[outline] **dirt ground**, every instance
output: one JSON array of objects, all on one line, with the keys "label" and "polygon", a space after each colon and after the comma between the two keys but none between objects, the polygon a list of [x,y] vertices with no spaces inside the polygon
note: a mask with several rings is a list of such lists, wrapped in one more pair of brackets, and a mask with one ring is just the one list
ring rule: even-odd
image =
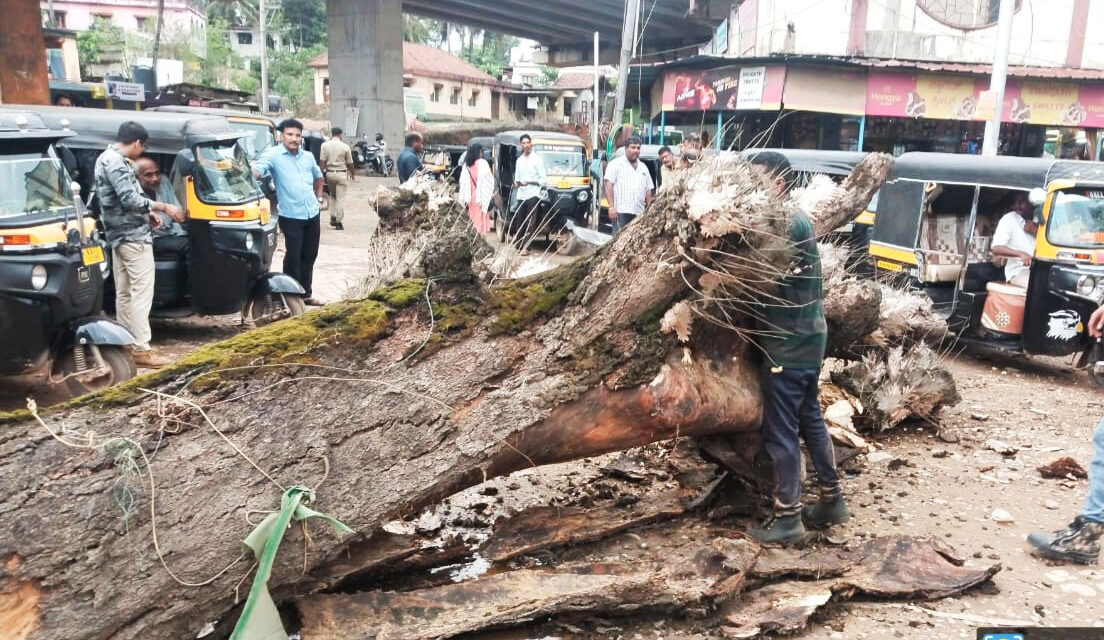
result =
[{"label": "dirt ground", "polygon": [[[884,534],[906,534],[941,537],[955,548],[968,566],[1000,563],[1003,568],[990,583],[958,597],[923,603],[898,603],[858,600],[832,607],[802,636],[809,639],[914,637],[975,638],[975,627],[996,624],[1059,626],[1104,626],[1104,571],[1097,566],[1053,565],[1027,553],[1024,537],[1031,531],[1060,529],[1078,513],[1088,481],[1043,479],[1035,468],[1067,455],[1089,468],[1092,430],[1104,412],[1104,397],[1084,376],[1071,373],[1062,362],[971,352],[948,356],[963,402],[943,412],[940,425],[910,425],[873,439],[883,455],[861,456],[847,465],[846,489],[853,516],[850,523],[831,534],[832,539],[853,540]],[[363,249],[378,223],[370,205],[375,189],[384,179],[360,178],[353,185],[343,231],[332,230],[323,219],[322,242],[316,270],[316,295],[326,301],[340,300],[363,276],[365,260]],[[583,635],[554,623],[478,636],[487,639],[602,636],[629,638],[719,638],[718,632],[698,619],[668,615],[600,621],[605,627],[589,626]],[[204,343],[221,339],[243,329],[236,315],[155,322],[153,342],[167,354],[177,357]],[[599,464],[592,460],[523,472],[499,481],[509,495],[511,486],[541,486],[502,503],[504,512],[548,500],[559,479],[593,476]],[[0,379],[0,409],[19,407],[27,395],[35,395],[41,405],[61,399],[34,379]],[[636,544],[665,530],[655,525],[614,537],[610,544]],[[452,499],[450,509],[462,509],[478,495],[478,487]],[[1014,454],[998,454],[992,439],[1012,446]],[[994,517],[994,510],[1006,511],[1013,521],[1000,524]],[[273,265],[278,268],[283,253],[278,253]]]}]

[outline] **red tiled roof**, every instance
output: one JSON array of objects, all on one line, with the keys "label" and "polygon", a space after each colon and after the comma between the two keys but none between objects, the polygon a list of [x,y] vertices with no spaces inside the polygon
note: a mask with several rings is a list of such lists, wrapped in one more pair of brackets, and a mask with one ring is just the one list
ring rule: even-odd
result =
[{"label": "red tiled roof", "polygon": [[[442,49],[414,43],[403,42],[403,73],[425,77],[451,79],[490,85],[501,84],[498,80],[472,64],[448,53]],[[328,54],[323,53],[307,63],[309,67],[322,68],[328,67]]]},{"label": "red tiled roof", "polygon": [[551,88],[569,90],[580,90],[593,88],[594,82],[594,77],[592,73],[582,72],[571,72],[560,75]]}]

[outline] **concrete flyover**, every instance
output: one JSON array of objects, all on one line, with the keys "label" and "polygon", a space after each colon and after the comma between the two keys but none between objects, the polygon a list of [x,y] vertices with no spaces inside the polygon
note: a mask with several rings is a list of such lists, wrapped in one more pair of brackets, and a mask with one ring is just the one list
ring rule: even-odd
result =
[{"label": "concrete flyover", "polygon": [[[404,127],[401,33],[403,12],[540,41],[545,62],[555,66],[591,63],[594,31],[599,31],[603,63],[614,62],[619,48],[625,0],[401,0],[327,0],[329,28],[331,122],[359,135],[383,132],[390,148],[400,150]],[[731,0],[641,0],[645,31],[638,51],[643,55],[696,45],[711,39],[714,26],[729,16]]]}]

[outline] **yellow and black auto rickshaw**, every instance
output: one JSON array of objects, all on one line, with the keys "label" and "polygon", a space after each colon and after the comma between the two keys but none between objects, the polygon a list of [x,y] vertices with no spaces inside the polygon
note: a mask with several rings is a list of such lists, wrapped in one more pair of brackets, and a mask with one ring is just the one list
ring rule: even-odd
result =
[{"label": "yellow and black auto rickshaw", "polygon": [[[542,196],[546,213],[544,226],[537,233],[550,238],[563,230],[569,219],[579,226],[586,226],[590,216],[591,204],[591,187],[585,142],[577,136],[562,133],[537,131],[529,133],[533,143],[533,152],[539,154],[544,162],[548,177]],[[496,181],[496,187],[491,206],[491,216],[500,240],[505,241],[508,233],[512,233],[516,226],[514,215],[518,205],[514,183],[514,171],[517,159],[521,155],[520,138],[525,131],[510,131],[497,134],[493,142],[491,164]]]},{"label": "yellow and black auto rickshaw", "polygon": [[249,134],[239,139],[239,143],[249,160],[253,161],[262,153],[279,142],[279,136],[276,128],[277,124],[275,120],[262,114],[211,107],[201,107],[178,105],[163,105],[144,109],[151,112],[180,113],[192,115],[224,116],[229,123],[231,129]]},{"label": "yellow and black auto rickshaw", "polygon": [[[889,179],[880,192],[870,248],[878,275],[904,282],[925,292],[963,342],[1025,353],[1054,356],[1080,355],[1077,368],[1088,368],[1095,382],[1104,383],[1104,356],[1086,328],[1090,314],[1104,302],[1104,163],[1010,157],[990,157],[934,153],[907,153],[898,158]],[[1036,206],[1037,236],[1026,289],[1006,283],[1002,258],[992,255],[993,236],[1000,218],[1009,211],[1016,192],[1026,193]]]},{"label": "yellow and black auto rickshaw", "polygon": [[98,390],[135,376],[136,368],[127,348],[135,339],[125,328],[101,315],[105,275],[108,267],[104,242],[91,217],[85,217],[79,194],[72,190],[70,178],[53,145],[72,133],[49,128],[36,113],[0,109],[0,375],[41,374],[54,384],[63,384],[73,396]]},{"label": "yellow and black auto rickshaw", "polygon": [[150,134],[144,153],[156,161],[186,213],[187,252],[154,245],[156,272],[153,317],[178,317],[192,313],[215,315],[241,312],[243,319],[249,314],[259,324],[303,312],[304,288],[289,275],[269,271],[276,246],[276,219],[254,176],[240,140],[246,133],[234,130],[223,116],[157,112],[136,112],[40,107],[46,122],[70,128],[77,134],[66,140],[66,147],[74,152],[81,167],[81,182],[86,190],[91,188],[95,158],[115,139],[119,125],[126,120],[138,121]]}]

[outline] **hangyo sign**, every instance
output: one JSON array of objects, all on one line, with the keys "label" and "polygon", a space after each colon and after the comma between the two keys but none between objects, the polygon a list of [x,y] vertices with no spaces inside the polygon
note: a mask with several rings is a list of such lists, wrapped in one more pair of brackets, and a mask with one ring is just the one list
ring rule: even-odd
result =
[{"label": "hangyo sign", "polygon": [[[870,72],[867,82],[866,115],[879,116],[965,120],[986,120],[993,112],[987,79],[948,75]],[[1070,83],[1020,79],[1010,79],[1007,84],[1002,107],[1002,121],[1055,126],[1104,127],[1104,86],[1087,86]]]}]

